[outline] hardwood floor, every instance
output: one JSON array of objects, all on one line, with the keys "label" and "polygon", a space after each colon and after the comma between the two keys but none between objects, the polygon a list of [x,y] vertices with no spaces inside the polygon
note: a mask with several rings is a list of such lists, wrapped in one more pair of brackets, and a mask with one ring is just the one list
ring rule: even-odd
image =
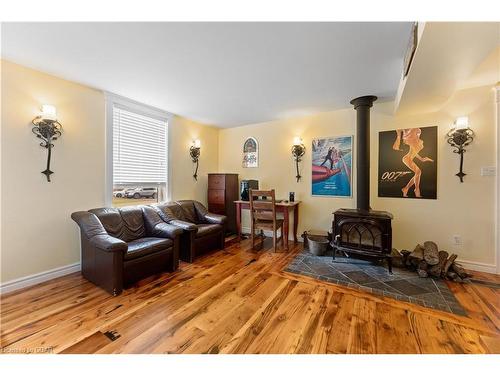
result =
[{"label": "hardwood floor", "polygon": [[[482,353],[499,352],[500,332],[500,290],[480,284],[450,284],[451,289],[469,314],[467,318],[322,282],[281,271],[302,245],[291,245],[288,253],[270,251],[272,241],[266,240],[263,251],[251,251],[249,240],[229,245],[226,249],[198,259],[194,264],[181,263],[180,271],[173,274],[164,274],[144,280],[118,297],[112,297],[76,273],[1,297],[1,346],[4,353],[29,352],[78,353]],[[497,276],[476,274],[486,280],[500,282]]]}]

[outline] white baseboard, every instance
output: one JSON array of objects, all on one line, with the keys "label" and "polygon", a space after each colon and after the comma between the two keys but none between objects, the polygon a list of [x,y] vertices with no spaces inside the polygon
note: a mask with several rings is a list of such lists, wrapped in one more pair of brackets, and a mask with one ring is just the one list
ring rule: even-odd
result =
[{"label": "white baseboard", "polygon": [[475,271],[484,272],[493,274],[497,274],[497,266],[494,264],[490,264],[472,261],[470,261],[458,259],[457,263],[462,265],[467,269]]},{"label": "white baseboard", "polygon": [[27,276],[9,281],[6,282],[0,285],[0,294],[8,293],[13,291],[31,286],[53,279],[59,277],[72,273],[80,271],[81,267],[80,263],[75,263],[68,265],[64,266],[47,271],[42,272],[37,274]]}]

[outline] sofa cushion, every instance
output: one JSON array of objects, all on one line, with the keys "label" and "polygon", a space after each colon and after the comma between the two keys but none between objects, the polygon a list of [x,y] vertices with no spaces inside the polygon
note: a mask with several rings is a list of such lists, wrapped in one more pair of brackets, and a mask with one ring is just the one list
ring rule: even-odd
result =
[{"label": "sofa cushion", "polygon": [[181,200],[176,203],[182,208],[184,215],[185,219],[183,220],[193,223],[197,224],[200,223],[198,216],[198,215],[195,209],[194,202],[191,200]]},{"label": "sofa cushion", "polygon": [[115,208],[104,208],[92,209],[88,211],[97,216],[108,234],[127,242],[146,236],[142,210],[139,206],[131,206],[129,207],[124,207],[119,209]]},{"label": "sofa cushion", "polygon": [[178,204],[174,202],[167,202],[163,203],[151,205],[159,215],[163,221],[168,222],[172,220],[180,220],[185,221],[186,219],[184,214],[184,210]]},{"label": "sofa cushion", "polygon": [[148,237],[137,239],[129,242],[127,252],[124,257],[125,260],[133,259],[147,255],[159,251],[167,249],[173,245],[173,241],[169,239]]},{"label": "sofa cushion", "polygon": [[198,227],[198,231],[196,235],[197,238],[202,237],[220,232],[222,230],[222,226],[218,224],[198,224],[197,227]]},{"label": "sofa cushion", "polygon": [[123,222],[119,211],[115,208],[97,208],[89,210],[89,211],[97,216],[99,220],[108,234],[119,239],[124,240],[125,235]]},{"label": "sofa cushion", "polygon": [[125,240],[127,242],[141,238],[146,236],[146,232],[142,208],[139,206],[130,206],[126,207],[123,207],[119,209],[124,225],[125,229],[125,233],[127,237]]}]

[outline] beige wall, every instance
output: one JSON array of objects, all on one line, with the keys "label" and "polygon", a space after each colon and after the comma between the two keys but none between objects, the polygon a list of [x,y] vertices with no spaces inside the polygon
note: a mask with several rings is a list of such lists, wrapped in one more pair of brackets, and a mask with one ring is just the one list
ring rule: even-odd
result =
[{"label": "beige wall", "polygon": [[[4,282],[80,262],[79,235],[76,225],[69,217],[72,212],[105,205],[105,98],[103,92],[2,60],[1,70],[2,107],[1,120],[1,173],[2,177],[1,196],[1,273],[0,282]],[[175,116],[170,124],[171,170],[171,199],[191,198],[206,202],[207,172],[217,172],[218,154],[218,129]],[[52,176],[52,182],[48,183],[40,172],[45,169],[46,153],[32,133],[31,121],[38,113],[41,104],[55,104],[64,131],[61,138],[55,142],[51,169],[55,172]],[[198,182],[192,178],[193,166],[188,152],[191,139],[200,138],[202,145]]]},{"label": "beige wall", "polygon": [[[495,263],[494,222],[494,177],[480,177],[480,167],[495,165],[495,141],[494,100],[491,85],[457,92],[444,109],[436,113],[408,118],[392,116],[393,103],[377,103],[372,111],[371,152],[371,208],[393,212],[395,218],[393,224],[394,246],[400,249],[414,247],[417,242],[433,239],[444,249],[458,253],[462,259],[491,265]],[[286,198],[289,191],[295,191],[297,198],[302,201],[300,211],[299,232],[308,229],[330,229],[332,213],[335,209],[343,207],[355,207],[355,198],[336,198],[312,197],[310,184],[311,166],[311,139],[320,137],[355,134],[355,111],[351,108],[308,117],[304,117],[221,130],[219,137],[219,171],[239,173],[240,179],[258,179],[262,188],[276,188],[278,198]],[[403,127],[429,126],[438,125],[438,200],[428,200],[377,198],[378,131]],[[454,119],[460,115],[469,115],[471,125],[476,133],[476,138],[465,155],[465,181],[462,185],[454,174],[458,171],[458,157],[447,143],[444,137]],[[241,167],[241,150],[245,137],[254,136],[259,142],[260,152],[259,167],[253,169]],[[296,183],[294,164],[290,151],[294,136],[302,137],[307,149],[301,168],[302,180]],[[463,247],[453,247],[452,236],[456,234],[461,235],[463,242]],[[248,213],[243,218],[243,226],[248,227]]]},{"label": "beige wall", "polygon": [[[79,239],[76,225],[68,218],[72,211],[105,205],[105,100],[102,92],[2,60],[1,70],[2,107],[1,118],[1,223],[1,283],[7,281],[79,262]],[[406,118],[392,116],[392,103],[377,103],[372,112],[372,208],[390,210],[395,215],[394,226],[395,247],[411,248],[416,242],[433,239],[446,249],[457,252],[463,259],[489,265],[494,264],[494,177],[480,177],[480,167],[496,165],[494,107],[493,92],[490,85],[457,92],[444,109],[436,113]],[[206,203],[207,172],[236,172],[242,178],[256,178],[263,188],[276,188],[278,197],[285,198],[289,191],[295,191],[298,199],[302,200],[299,231],[311,228],[329,229],[332,211],[341,207],[355,207],[354,198],[332,198],[312,197],[310,193],[310,151],[312,138],[354,134],[355,113],[351,108],[317,115],[221,130],[175,116],[170,124],[171,176],[171,199],[194,198]],[[409,200],[377,198],[377,131],[407,126],[439,126],[438,200]],[[55,142],[52,165],[54,172],[52,183],[47,183],[40,172],[45,168],[46,151],[39,146],[31,131],[31,121],[43,103],[55,104],[64,130],[62,137]],[[455,176],[458,166],[458,157],[445,142],[444,135],[455,117],[467,114],[477,136],[465,156],[466,183],[460,184]],[[259,168],[245,169],[241,167],[241,149],[244,139],[249,136],[255,136],[260,142]],[[293,136],[301,136],[308,148],[300,169],[304,179],[296,183],[294,165],[290,151]],[[198,182],[192,180],[193,168],[188,151],[191,140],[198,138],[202,141]],[[464,246],[454,249],[451,239],[454,234],[462,235]]]},{"label": "beige wall", "polygon": [[[207,174],[217,172],[218,166],[218,137],[219,129],[213,127],[202,125],[198,123],[175,115],[171,123],[170,134],[170,158],[172,178],[171,181],[171,200],[188,199],[196,199],[206,204],[207,198]],[[189,155],[189,148],[193,139],[200,139],[201,143],[201,152],[199,160],[198,181],[194,180],[193,175],[195,168],[193,163]]]},{"label": "beige wall", "polygon": [[[79,262],[79,243],[77,229],[69,217],[72,211],[104,205],[104,95],[99,91],[10,63],[2,61],[2,96],[1,100],[2,154],[2,229],[1,282]],[[52,182],[48,183],[41,171],[45,169],[47,151],[39,146],[40,141],[33,135],[31,121],[38,113],[41,104],[54,104],[58,111],[58,117],[63,127],[63,136],[56,141],[53,149],[51,169],[55,172],[52,176]]]}]

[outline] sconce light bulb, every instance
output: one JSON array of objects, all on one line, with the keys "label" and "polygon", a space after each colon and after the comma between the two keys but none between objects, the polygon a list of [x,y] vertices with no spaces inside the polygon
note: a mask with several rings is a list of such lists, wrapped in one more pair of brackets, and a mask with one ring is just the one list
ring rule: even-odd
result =
[{"label": "sconce light bulb", "polygon": [[192,144],[194,148],[201,148],[201,141],[199,139],[195,139],[197,140],[194,140]]},{"label": "sconce light bulb", "polygon": [[461,116],[463,117],[459,117],[455,120],[454,125],[455,130],[460,130],[467,129],[469,126],[468,117],[466,116]]},{"label": "sconce light bulb", "polygon": [[295,137],[294,140],[293,144],[296,146],[301,145],[302,143],[302,139],[299,137]]},{"label": "sconce light bulb", "polygon": [[40,115],[43,120],[47,120],[56,121],[57,117],[56,108],[52,105],[43,104],[41,109],[41,113]]}]

